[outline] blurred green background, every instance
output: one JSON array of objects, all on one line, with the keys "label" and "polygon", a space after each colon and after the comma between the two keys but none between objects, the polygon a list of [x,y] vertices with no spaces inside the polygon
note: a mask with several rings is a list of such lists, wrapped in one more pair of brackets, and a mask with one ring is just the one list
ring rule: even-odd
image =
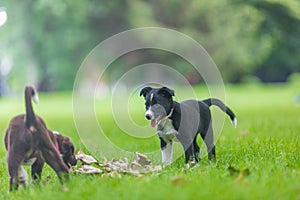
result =
[{"label": "blurred green background", "polygon": [[[226,84],[227,105],[235,112],[238,118],[238,127],[234,129],[226,116],[223,131],[217,141],[217,163],[208,163],[206,156],[198,166],[189,170],[184,169],[183,157],[161,173],[141,178],[127,176],[111,179],[73,174],[69,192],[64,193],[59,190],[58,181],[48,165],[44,171],[43,187],[11,194],[7,192],[9,179],[6,166],[4,145],[0,145],[0,199],[53,199],[87,199],[97,199],[105,197],[109,199],[162,199],[166,197],[170,199],[217,199],[299,199],[300,153],[300,123],[299,115],[300,95],[299,89],[300,77],[300,0],[156,0],[152,1],[140,0],[35,0],[0,0],[0,96],[9,96],[0,98],[0,134],[2,138],[11,117],[24,111],[23,92],[25,85],[32,84],[41,92],[50,92],[40,94],[41,104],[34,109],[46,122],[48,127],[71,137],[77,150],[82,149],[87,153],[89,149],[78,130],[74,120],[72,98],[72,91],[77,71],[89,52],[98,44],[113,35],[132,28],[149,27],[163,27],[179,31],[193,38],[206,49],[216,64]],[[144,132],[132,131],[135,135],[148,133],[154,135],[145,139],[129,135],[118,126],[112,108],[112,98],[110,89],[121,76],[135,66],[148,63],[159,63],[172,67],[183,75],[193,86],[197,98],[202,99],[210,96],[200,74],[185,60],[174,54],[158,50],[146,49],[132,52],[120,57],[107,68],[99,88],[106,96],[97,93],[95,100],[95,115],[106,137],[115,145],[132,153],[128,158],[133,158],[135,151],[146,153],[157,150],[159,154],[159,141],[149,123],[144,118],[144,101],[137,91],[132,92],[128,101],[124,103],[134,125],[148,128]],[[103,151],[103,144],[93,140],[99,150],[100,159],[125,158],[125,153]],[[99,138],[97,130],[91,127],[90,118],[86,118],[86,134]],[[188,91],[186,86],[176,89],[176,100]],[[97,74],[92,70],[87,78],[92,81],[98,80]],[[161,156],[148,157],[156,164],[161,162]],[[178,153],[183,154],[182,148],[178,142]],[[244,176],[241,172],[246,169],[251,172]],[[230,167],[237,170],[236,174],[231,174]],[[177,177],[184,181],[177,183],[173,180]],[[222,112],[217,108],[211,108],[217,112]],[[87,104],[82,104],[84,110]]]},{"label": "blurred green background", "polygon": [[[284,82],[289,80],[289,76],[300,71],[300,0],[220,0],[216,1],[170,0],[166,1],[156,0],[152,1],[130,0],[63,0],[59,1],[43,0],[28,0],[24,1],[10,0],[0,2],[0,11],[7,13],[7,22],[0,27],[0,94],[23,90],[25,84],[35,84],[39,91],[72,90],[76,73],[85,57],[98,43],[119,32],[138,27],[154,26],[170,28],[184,33],[198,41],[209,53],[217,65],[225,81],[230,83],[253,82]],[[191,67],[178,56],[164,52],[154,51],[139,51],[128,55],[108,69],[110,75],[109,79],[113,79],[138,64],[152,62],[160,62],[173,67],[180,72],[194,85],[202,82],[200,75],[194,74]]]}]

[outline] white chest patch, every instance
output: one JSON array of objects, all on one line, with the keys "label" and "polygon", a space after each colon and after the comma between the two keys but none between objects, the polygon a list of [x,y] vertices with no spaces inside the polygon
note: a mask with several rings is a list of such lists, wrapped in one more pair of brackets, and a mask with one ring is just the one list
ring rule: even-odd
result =
[{"label": "white chest patch", "polygon": [[157,128],[157,132],[159,136],[160,137],[167,143],[169,143],[169,141],[173,140],[177,141],[176,136],[178,133],[174,128],[172,124],[172,120],[167,117],[162,119],[161,119],[159,123],[158,124]]}]

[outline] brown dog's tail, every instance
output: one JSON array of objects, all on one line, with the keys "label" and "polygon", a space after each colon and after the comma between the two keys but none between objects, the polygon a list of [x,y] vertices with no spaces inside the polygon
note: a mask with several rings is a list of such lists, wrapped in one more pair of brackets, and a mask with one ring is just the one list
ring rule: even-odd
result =
[{"label": "brown dog's tail", "polygon": [[34,112],[32,107],[31,98],[37,105],[38,101],[38,96],[36,90],[31,86],[26,86],[25,91],[25,97],[26,113],[26,117],[25,122],[27,127],[29,128],[33,125],[34,125],[36,120]]},{"label": "brown dog's tail", "polygon": [[214,98],[210,98],[202,101],[210,107],[212,105],[218,106],[221,110],[225,112],[231,119],[233,126],[236,127],[237,123],[237,119],[235,115],[230,108],[227,107],[223,102],[218,99]]}]

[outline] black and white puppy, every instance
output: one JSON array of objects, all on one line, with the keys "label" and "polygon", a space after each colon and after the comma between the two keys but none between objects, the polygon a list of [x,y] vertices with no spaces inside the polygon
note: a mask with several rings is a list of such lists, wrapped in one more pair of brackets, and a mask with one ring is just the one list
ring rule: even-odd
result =
[{"label": "black and white puppy", "polygon": [[145,87],[140,91],[140,96],[144,96],[146,103],[146,112],[145,116],[147,120],[151,120],[151,127],[157,127],[157,131],[161,146],[162,154],[162,162],[164,166],[171,164],[172,160],[172,141],[175,139],[181,143],[185,152],[185,161],[188,167],[198,162],[200,158],[200,149],[197,143],[197,137],[199,132],[207,147],[208,155],[209,160],[215,159],[216,155],[212,125],[211,120],[211,113],[209,108],[211,105],[215,105],[228,114],[235,128],[237,121],[234,113],[219,100],[214,98],[210,98],[202,101],[192,100],[186,100],[179,103],[173,100],[172,96],[175,96],[174,90],[170,89],[166,87],[158,88]]}]

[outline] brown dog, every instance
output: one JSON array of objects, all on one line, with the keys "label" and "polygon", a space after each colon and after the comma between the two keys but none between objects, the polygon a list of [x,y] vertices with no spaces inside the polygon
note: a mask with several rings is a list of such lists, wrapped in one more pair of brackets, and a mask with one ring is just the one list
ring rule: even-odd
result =
[{"label": "brown dog", "polygon": [[43,120],[38,116],[34,114],[32,107],[31,99],[32,97],[36,104],[38,100],[37,94],[33,87],[27,86],[25,89],[25,94],[26,114],[17,115],[11,120],[5,136],[5,145],[7,152],[7,162],[10,179],[10,191],[18,189],[19,184],[26,186],[28,181],[28,176],[22,165],[31,165],[31,176],[34,182],[40,179],[44,162],[51,166],[58,176],[61,183],[63,183],[63,180],[69,178],[68,172],[70,167],[76,164],[76,159],[74,155],[74,146],[69,138],[58,134],[55,134],[47,128]]}]

